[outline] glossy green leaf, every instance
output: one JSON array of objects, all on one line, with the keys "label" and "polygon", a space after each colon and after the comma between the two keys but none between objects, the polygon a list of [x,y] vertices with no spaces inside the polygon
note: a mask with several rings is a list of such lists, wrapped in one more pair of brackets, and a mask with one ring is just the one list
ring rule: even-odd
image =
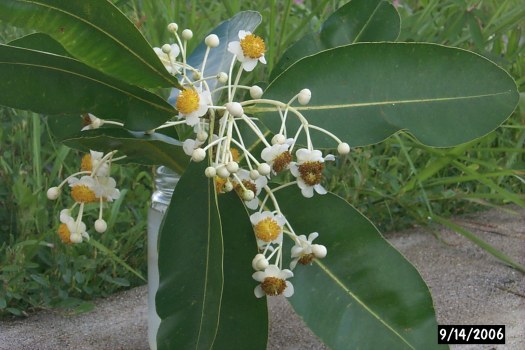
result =
[{"label": "glossy green leaf", "polygon": [[[216,76],[219,72],[224,72],[228,73],[232,60],[234,57],[232,53],[228,52],[228,43],[232,41],[239,41],[238,34],[240,30],[251,31],[253,32],[261,22],[262,18],[258,12],[252,11],[244,11],[237,14],[233,17],[221,23],[208,34],[214,34],[218,36],[220,41],[220,45],[210,50],[208,56],[204,74],[206,76]],[[206,52],[207,47],[203,41],[197,47],[188,58],[188,63],[192,66],[201,69],[203,60]],[[169,101],[174,104],[179,92],[179,89],[173,89]],[[208,85],[212,91],[217,85],[216,79],[208,80]],[[217,99],[218,95],[213,98]]]},{"label": "glossy green leaf", "polygon": [[[189,163],[190,157],[185,154],[182,148],[182,142],[157,132],[151,135],[140,132],[135,132],[120,128],[110,127],[112,128],[101,128],[94,130],[88,130],[71,135],[61,139],[62,143],[70,147],[86,152],[90,150],[94,150],[106,153],[111,151],[118,150],[117,156],[126,155],[127,158],[122,162],[136,163],[146,165],[164,165],[178,173],[183,173]],[[56,129],[59,125],[61,119],[55,118],[48,121],[52,129]]]},{"label": "glossy green leaf", "polygon": [[161,321],[157,336],[157,346],[158,350],[187,349],[211,349],[218,332],[224,281],[223,259],[224,255],[221,222],[213,182],[205,177],[204,172],[207,161],[191,164],[181,178],[175,189],[172,199],[159,233],[159,271],[160,283],[156,298],[156,308]]},{"label": "glossy green leaf", "polygon": [[[296,107],[311,124],[324,128],[353,146],[359,146],[376,143],[401,130],[408,131],[424,144],[441,147],[453,146],[483,136],[498,127],[513,111],[518,101],[518,94],[515,82],[506,72],[484,57],[464,50],[432,44],[410,43],[359,43],[324,51],[298,61],[270,83],[263,98],[287,101],[304,88],[309,88],[313,94],[309,105]],[[259,113],[260,118],[274,133],[280,129],[281,117],[265,104],[251,110]],[[315,147],[327,148],[336,146],[336,142],[321,132],[311,130],[312,138]],[[299,124],[296,118],[288,117],[291,125],[288,130],[295,131]]]},{"label": "glossy green leaf", "polygon": [[319,33],[308,34],[292,45],[283,55],[275,67],[271,74],[272,79],[283,72],[288,67],[303,57],[317,53],[321,51],[339,46],[362,42],[395,41],[399,35],[400,29],[400,17],[395,8],[390,2],[383,0],[352,0],[335,11],[323,24]]},{"label": "glossy green leaf", "polygon": [[447,348],[436,345],[437,325],[430,292],[417,271],[407,260],[384,239],[372,223],[344,200],[330,193],[308,199],[303,198],[297,187],[290,187],[276,193],[281,209],[296,232],[307,235],[316,230],[320,235],[313,243],[326,245],[329,254],[323,259],[314,261],[311,266],[298,265],[291,280],[296,292],[289,300],[296,311],[313,331],[332,349],[428,349]]},{"label": "glossy green leaf", "polygon": [[49,114],[74,114],[91,113],[101,118],[123,122],[128,129],[135,130],[149,130],[159,126],[175,114],[174,108],[158,96],[148,91],[112,78],[72,58],[57,55],[29,49],[4,45],[0,45],[0,75],[2,79],[0,86],[0,104],[14,108],[30,110],[38,113]]},{"label": "glossy green leaf", "polygon": [[256,283],[252,278],[253,270],[250,263],[258,251],[249,217],[243,204],[235,193],[219,194],[218,200],[224,239],[224,289],[221,304],[221,314],[218,332],[213,348],[218,350],[227,349],[238,349],[265,350],[268,338],[268,312],[265,298],[256,298],[254,294]]},{"label": "glossy green leaf", "polygon": [[133,23],[109,1],[31,0],[5,0],[0,2],[0,20],[13,25],[32,29],[46,33],[58,41],[75,57],[89,65],[107,74],[132,84],[150,87],[171,87],[179,85],[177,79],[169,74],[151,47]]},{"label": "glossy green leaf", "polygon": [[46,52],[55,54],[63,56],[70,56],[69,54],[61,44],[46,34],[42,33],[33,33],[28,35],[27,35],[9,42],[8,45],[13,46]]}]

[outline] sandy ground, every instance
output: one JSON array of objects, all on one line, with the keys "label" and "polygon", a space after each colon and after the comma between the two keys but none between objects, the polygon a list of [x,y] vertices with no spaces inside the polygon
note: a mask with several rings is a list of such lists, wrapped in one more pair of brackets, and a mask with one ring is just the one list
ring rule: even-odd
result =
[{"label": "sandy ground", "polygon": [[[437,312],[438,324],[506,324],[506,345],[453,346],[452,349],[462,350],[473,349],[525,350],[525,276],[501,263],[466,239],[448,230],[439,230],[439,239],[421,228],[386,235],[387,239],[407,257],[416,266],[431,289]],[[96,310],[72,317],[58,311],[43,311],[22,319],[5,320],[0,322],[0,350],[50,350],[63,349],[86,350],[148,350],[147,331],[146,287],[139,287],[96,302]],[[525,265],[525,209],[513,213],[495,210],[459,218],[454,220],[521,263]],[[268,350],[288,350],[325,349],[293,312],[285,300],[278,298],[270,298],[269,308],[271,316]]]}]

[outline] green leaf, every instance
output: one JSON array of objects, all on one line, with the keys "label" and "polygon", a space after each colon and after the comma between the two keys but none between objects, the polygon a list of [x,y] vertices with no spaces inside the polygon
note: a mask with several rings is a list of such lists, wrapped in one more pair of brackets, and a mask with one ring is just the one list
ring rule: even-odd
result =
[{"label": "green leaf", "polygon": [[307,235],[316,230],[320,235],[314,243],[326,245],[329,254],[323,259],[314,261],[312,266],[298,265],[294,271],[294,278],[290,280],[294,285],[295,293],[289,300],[296,311],[313,331],[332,349],[429,349],[440,348],[436,343],[437,326],[430,292],[417,271],[406,259],[385,240],[371,222],[340,197],[330,193],[308,199],[303,198],[298,189],[290,187],[276,193],[281,209],[296,232]]},{"label": "green leaf", "polygon": [[89,65],[107,74],[132,84],[150,87],[169,87],[178,86],[178,80],[169,74],[151,47],[132,22],[109,1],[30,0],[0,1],[0,20],[13,25],[33,29],[48,34],[58,41],[75,57]]},{"label": "green leaf", "polygon": [[70,56],[69,54],[61,44],[46,34],[42,33],[33,33],[28,35],[27,35],[9,42],[8,45],[13,46],[46,52],[51,53],[62,56]]},{"label": "green leaf", "polygon": [[204,170],[208,161],[191,164],[181,178],[174,191],[172,199],[159,233],[159,271],[160,283],[156,298],[156,308],[161,321],[157,336],[157,345],[159,350],[184,349],[207,349],[211,348],[218,332],[224,281],[223,258],[223,241],[221,224],[213,182],[205,177]]},{"label": "green leaf", "polygon": [[100,118],[123,122],[128,129],[135,130],[149,130],[159,126],[175,114],[174,108],[158,96],[148,91],[112,78],[101,73],[72,58],[57,55],[24,48],[0,45],[0,75],[2,79],[0,86],[0,104],[14,108],[30,110],[38,113],[51,114],[73,114],[92,113]]},{"label": "green leaf", "polygon": [[[181,142],[158,132],[150,135],[142,132],[135,132],[120,128],[110,127],[73,133],[73,135],[68,134],[63,138],[59,137],[61,142],[70,147],[86,152],[93,150],[100,151],[106,153],[116,150],[120,151],[117,156],[127,155],[123,162],[136,163],[146,165],[164,165],[173,170],[179,173],[183,173],[189,163],[190,157],[184,153]],[[60,126],[60,118],[49,118],[48,122],[52,130],[57,130]]]},{"label": "green leaf", "polygon": [[390,2],[382,0],[352,0],[335,11],[323,24],[319,33],[308,34],[288,48],[275,67],[271,74],[272,79],[281,73],[298,60],[306,56],[312,55],[321,51],[339,46],[362,42],[396,41],[400,31],[400,17],[395,8]]},{"label": "green leaf", "polygon": [[[238,34],[240,30],[250,31],[254,31],[261,22],[262,18],[258,12],[252,11],[244,11],[237,14],[233,17],[221,23],[208,34],[214,34],[218,36],[220,41],[220,45],[210,50],[208,55],[207,62],[205,67],[204,76],[216,76],[219,72],[224,72],[228,73],[232,60],[234,57],[232,53],[228,52],[228,43],[232,41],[239,41]],[[198,69],[202,69],[202,64],[207,48],[203,40],[197,47],[188,58],[188,64]],[[179,93],[179,89],[173,89],[169,99],[170,103],[174,104]],[[211,91],[216,87],[217,81],[213,79],[208,81],[208,85]]]},{"label": "green leaf", "polygon": [[235,193],[218,195],[219,207],[223,231],[224,247],[224,289],[221,304],[220,322],[217,337],[214,343],[213,349],[237,349],[266,350],[268,334],[268,315],[266,302],[265,298],[256,298],[254,294],[256,283],[252,278],[253,271],[250,262],[257,253],[257,247],[249,217],[243,204]]},{"label": "green leaf", "polygon": [[[483,136],[498,127],[513,111],[518,101],[517,87],[510,75],[484,57],[464,50],[432,44],[410,43],[359,43],[324,51],[298,61],[272,82],[266,90],[264,98],[288,101],[303,88],[309,88],[313,94],[309,105],[295,107],[312,124],[330,131],[354,147],[376,143],[401,130],[408,131],[423,143],[431,146],[444,147],[456,145]],[[282,119],[277,112],[267,113],[276,108],[261,105],[250,110],[260,113],[259,118],[274,132],[278,132]],[[312,129],[312,139],[315,147],[327,148],[336,146],[336,142],[321,132]],[[300,123],[290,114],[290,133],[294,132]]]}]

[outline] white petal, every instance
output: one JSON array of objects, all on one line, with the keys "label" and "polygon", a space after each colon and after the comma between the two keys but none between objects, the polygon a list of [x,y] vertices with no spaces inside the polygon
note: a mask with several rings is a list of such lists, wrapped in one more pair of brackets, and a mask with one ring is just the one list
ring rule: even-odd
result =
[{"label": "white petal", "polygon": [[287,297],[291,297],[294,293],[294,288],[292,284],[288,281],[286,281],[286,288],[283,293],[284,296]]},{"label": "white petal", "polygon": [[192,139],[188,139],[183,142],[183,149],[186,155],[191,156],[192,156],[193,152],[196,147],[195,148],[196,141]]},{"label": "white petal", "polygon": [[232,53],[238,57],[240,53],[241,55],[242,53],[242,49],[239,41],[235,41],[233,42],[229,42],[228,45],[228,50],[231,54]]},{"label": "white petal", "polygon": [[301,189],[301,191],[302,195],[306,198],[312,198],[313,196],[313,187],[308,186],[307,188]]},{"label": "white petal", "polygon": [[291,270],[295,269],[296,265],[297,265],[298,259],[293,259],[290,263],[290,268]]},{"label": "white petal", "polygon": [[238,34],[238,36],[240,40],[244,39],[244,37],[252,33],[249,31],[240,30]]},{"label": "white petal", "polygon": [[308,236],[308,240],[310,243],[319,236],[319,233],[317,232],[313,232]]},{"label": "white petal", "polygon": [[263,64],[266,64],[267,63],[263,54],[261,57],[260,56],[258,60]]},{"label": "white petal", "polygon": [[335,161],[335,156],[331,154],[328,154],[325,158],[324,156],[324,160],[327,161]]},{"label": "white petal", "polygon": [[256,210],[259,204],[258,198],[257,197],[249,201],[245,201],[246,207],[247,207],[252,210]]},{"label": "white petal", "polygon": [[307,149],[301,148],[296,151],[297,163],[300,164],[308,160],[311,152]]},{"label": "white petal", "polygon": [[254,293],[257,298],[261,298],[261,297],[265,296],[265,292],[262,289],[261,285],[257,285],[254,290]]},{"label": "white petal", "polygon": [[256,66],[257,64],[257,60],[255,59],[249,59],[251,60],[247,60],[244,62],[242,64],[243,69],[248,72],[252,71]]},{"label": "white petal", "polygon": [[275,265],[269,265],[264,272],[266,275],[266,277],[276,277],[280,275],[281,274],[281,270]]},{"label": "white petal", "polygon": [[267,276],[266,272],[264,271],[257,271],[252,274],[252,278],[259,282],[262,282]]},{"label": "white petal", "polygon": [[294,177],[299,178],[300,176],[300,175],[297,164],[295,162],[291,162],[289,167],[290,171]]},{"label": "white petal", "polygon": [[286,280],[287,279],[293,277],[294,275],[292,271],[288,269],[283,269],[280,273],[280,275],[276,277],[278,277]]},{"label": "white petal", "polygon": [[327,193],[327,191],[324,187],[319,184],[315,184],[317,185],[314,185],[314,188],[317,193],[321,195],[323,195]]}]

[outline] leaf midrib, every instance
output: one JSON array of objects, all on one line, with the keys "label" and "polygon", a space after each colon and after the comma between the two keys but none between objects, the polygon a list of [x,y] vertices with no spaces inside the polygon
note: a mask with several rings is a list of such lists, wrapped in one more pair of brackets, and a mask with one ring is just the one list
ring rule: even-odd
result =
[{"label": "leaf midrib", "polygon": [[72,17],[84,23],[105,35],[109,37],[121,47],[128,52],[137,59],[151,69],[161,77],[165,81],[171,84],[173,82],[166,78],[166,76],[160,72],[153,66],[146,61],[127,46],[119,40],[98,26],[72,13],[53,6],[48,5],[33,1],[23,0],[18,0],[18,1],[27,3],[57,11],[63,13]]},{"label": "leaf midrib", "polygon": [[[345,104],[324,104],[304,106],[294,106],[293,108],[298,111],[319,110],[324,110],[348,108],[352,108],[376,106],[403,104],[431,103],[436,102],[445,102],[457,100],[480,99],[478,98],[491,97],[512,93],[512,89],[508,91],[495,93],[476,95],[459,96],[449,97],[426,98],[406,100],[395,100],[372,102],[351,103]],[[255,113],[276,111],[275,107],[251,107],[248,111]]]},{"label": "leaf midrib", "polygon": [[406,339],[398,332],[394,329],[385,321],[377,314],[371,309],[358,297],[347,288],[342,281],[341,281],[332,273],[330,269],[325,266],[322,262],[317,259],[313,261],[319,266],[330,278],[334,280],[337,285],[341,287],[342,290],[356,301],[360,305],[382,324],[389,330],[398,337],[412,349],[417,349],[413,345],[409,343],[407,339]]}]

